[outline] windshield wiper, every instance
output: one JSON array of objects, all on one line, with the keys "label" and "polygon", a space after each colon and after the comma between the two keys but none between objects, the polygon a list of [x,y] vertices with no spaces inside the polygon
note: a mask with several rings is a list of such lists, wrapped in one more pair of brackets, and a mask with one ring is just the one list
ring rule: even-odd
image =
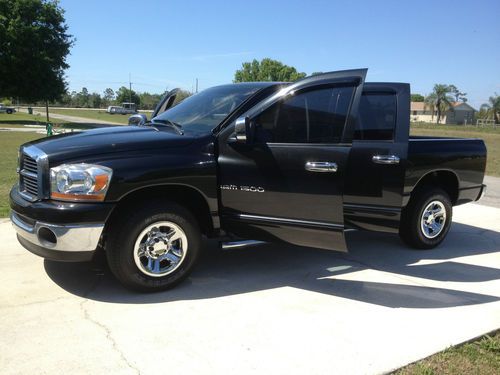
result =
[{"label": "windshield wiper", "polygon": [[167,119],[156,119],[153,121],[151,121],[148,123],[154,126],[155,125],[167,125],[173,128],[177,131],[178,134],[183,135],[184,135],[184,131],[182,129],[182,125]]}]

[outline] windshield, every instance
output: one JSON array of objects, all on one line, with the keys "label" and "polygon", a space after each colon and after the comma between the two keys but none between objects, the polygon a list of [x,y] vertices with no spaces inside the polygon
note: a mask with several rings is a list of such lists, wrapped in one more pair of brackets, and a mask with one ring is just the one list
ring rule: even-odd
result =
[{"label": "windshield", "polygon": [[213,87],[187,98],[175,106],[169,109],[153,119],[153,121],[160,120],[172,122],[181,126],[183,131],[202,133],[209,132],[222,122],[227,116],[243,102],[261,88],[257,85],[253,86],[247,85],[234,84],[228,85]]}]

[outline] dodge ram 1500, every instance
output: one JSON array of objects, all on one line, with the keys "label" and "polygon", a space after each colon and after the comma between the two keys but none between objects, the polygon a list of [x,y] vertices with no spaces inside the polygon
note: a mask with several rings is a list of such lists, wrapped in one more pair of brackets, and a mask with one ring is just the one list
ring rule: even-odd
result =
[{"label": "dodge ram 1500", "polygon": [[149,122],[144,115],[131,116],[129,126],[104,128],[41,139],[21,146],[19,161],[19,182],[10,190],[11,218],[21,244],[30,251],[48,259],[68,261],[88,261],[99,250],[104,250],[112,273],[128,288],[143,291],[163,290],[173,286],[189,275],[202,249],[202,237],[220,238],[224,248],[273,241],[280,241],[303,246],[346,251],[345,231],[352,229],[398,233],[409,246],[421,249],[433,248],[445,239],[452,220],[452,206],[478,200],[486,189],[483,180],[486,162],[486,147],[481,139],[410,137],[410,86],[404,83],[365,83],[366,69],[322,73],[293,83],[259,82],[232,84],[209,88],[173,106],[175,89],[160,102]]}]

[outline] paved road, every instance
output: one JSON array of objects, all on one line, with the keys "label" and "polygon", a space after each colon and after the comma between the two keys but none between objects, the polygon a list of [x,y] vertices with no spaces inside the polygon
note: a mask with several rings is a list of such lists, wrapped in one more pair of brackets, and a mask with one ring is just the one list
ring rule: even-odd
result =
[{"label": "paved road", "polygon": [[13,132],[33,132],[46,134],[46,132],[45,127],[37,128],[39,127],[0,127],[0,132],[4,131]]},{"label": "paved road", "polygon": [[[11,132],[33,132],[46,135],[46,130],[45,126],[41,126],[25,125],[26,126],[10,127],[0,127],[0,132],[4,131]],[[84,129],[79,129],[73,128],[75,129],[60,129],[54,130],[54,134],[69,133],[81,131],[86,130]],[[96,123],[96,127],[100,127],[97,125]]]},{"label": "paved road", "polygon": [[2,374],[37,373],[60,374],[72,373],[155,374],[314,374],[370,374],[386,372],[500,327],[500,209],[470,204],[456,208],[452,229],[446,242],[435,251],[413,251],[404,247],[395,236],[372,233],[350,233],[348,238],[351,251],[349,255],[311,249],[271,245],[230,252],[221,252],[212,247],[207,249],[201,263],[189,280],[170,292],[146,295],[127,292],[111,276],[104,266],[92,263],[74,264],[49,262],[30,254],[18,245],[9,222],[0,223],[0,364]]},{"label": "paved road", "polygon": [[[118,125],[124,125],[121,123],[102,120],[99,120],[88,118],[73,116],[58,114],[54,113],[50,113],[50,108],[49,113],[51,118],[65,120],[63,121],[68,121],[74,123],[86,123],[84,124],[93,123],[99,124]],[[43,111],[39,111],[34,109],[33,113],[45,116],[47,112]],[[21,113],[22,112],[28,113],[27,109],[20,109]]]},{"label": "paved road", "polygon": [[500,208],[500,178],[496,177],[489,176],[485,176],[484,182],[487,186],[487,190],[485,195],[478,203],[489,206]]}]

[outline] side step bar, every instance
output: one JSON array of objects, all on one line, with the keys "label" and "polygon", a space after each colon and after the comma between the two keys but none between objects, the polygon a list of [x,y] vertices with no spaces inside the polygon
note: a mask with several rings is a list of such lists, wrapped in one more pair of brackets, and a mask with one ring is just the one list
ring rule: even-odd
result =
[{"label": "side step bar", "polygon": [[241,240],[243,241],[239,241],[223,242],[221,244],[221,248],[224,250],[228,250],[246,247],[255,246],[265,244],[267,243],[262,241],[248,240]]}]

